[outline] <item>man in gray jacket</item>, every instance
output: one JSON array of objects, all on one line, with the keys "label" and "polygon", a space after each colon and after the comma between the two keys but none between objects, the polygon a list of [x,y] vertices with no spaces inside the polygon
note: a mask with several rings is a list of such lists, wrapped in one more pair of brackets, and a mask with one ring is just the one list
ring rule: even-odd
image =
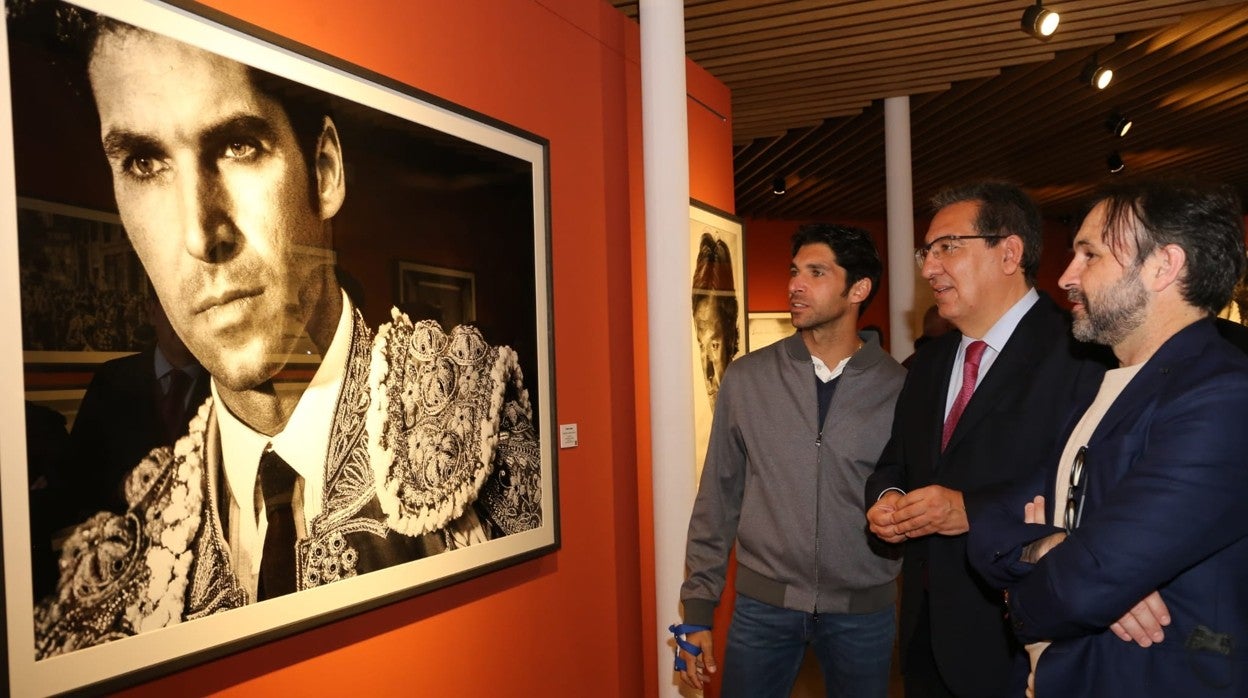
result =
[{"label": "man in gray jacket", "polygon": [[729,553],[735,539],[737,551],[737,593],[724,661],[723,696],[789,696],[807,646],[815,649],[830,695],[865,697],[886,695],[895,628],[894,611],[897,554],[865,531],[861,491],[886,442],[905,371],[869,336],[856,332],[860,314],[876,293],[883,265],[867,231],[835,225],[813,224],[800,227],[794,237],[789,289],[791,318],[797,333],[731,363],[721,383],[704,470],[689,527],[686,560],[689,575],[681,590],[686,635],[678,655],[682,681],[701,689],[715,672],[710,624],[724,586]]}]

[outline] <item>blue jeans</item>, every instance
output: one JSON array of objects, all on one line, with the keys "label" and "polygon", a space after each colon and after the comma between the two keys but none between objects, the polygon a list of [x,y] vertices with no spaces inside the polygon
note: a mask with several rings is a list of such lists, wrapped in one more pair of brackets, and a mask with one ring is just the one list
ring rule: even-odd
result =
[{"label": "blue jeans", "polygon": [[828,698],[885,698],[888,692],[890,667],[895,631],[895,610],[893,606],[868,614],[815,614],[776,607],[737,593],[722,671],[722,697],[727,698],[790,697],[807,645],[812,647],[822,669]]}]

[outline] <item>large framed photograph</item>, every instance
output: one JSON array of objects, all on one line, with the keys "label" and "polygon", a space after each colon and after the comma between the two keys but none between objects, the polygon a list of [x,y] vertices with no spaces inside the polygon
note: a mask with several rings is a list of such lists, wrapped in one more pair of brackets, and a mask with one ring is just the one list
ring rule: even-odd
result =
[{"label": "large framed photograph", "polygon": [[0,119],[0,280],[10,302],[0,306],[0,511],[2,522],[8,692],[18,695],[106,691],[539,556],[558,548],[549,241],[548,143],[542,138],[185,2],[175,7],[145,0],[6,0]]},{"label": "large framed photograph", "polygon": [[700,479],[709,439],[710,429],[720,382],[728,363],[747,352],[744,228],[741,219],[696,200],[691,200],[690,212],[691,306],[691,330],[693,334],[693,384],[691,388],[694,398],[696,478]]}]

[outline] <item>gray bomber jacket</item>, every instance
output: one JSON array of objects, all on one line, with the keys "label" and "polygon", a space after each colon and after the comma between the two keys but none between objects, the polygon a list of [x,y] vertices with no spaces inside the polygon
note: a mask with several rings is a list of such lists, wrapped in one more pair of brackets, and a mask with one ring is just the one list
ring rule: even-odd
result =
[{"label": "gray bomber jacket", "polygon": [[894,603],[900,549],[880,543],[867,529],[862,494],[866,478],[872,471],[890,435],[896,400],[907,372],[873,338],[863,337],[864,345],[853,355],[840,376],[822,432],[819,425],[815,378],[809,353],[799,333],[733,361],[727,369],[718,397],[705,464],[689,526],[686,556],[688,576],[680,591],[685,623],[709,626],[723,589],[730,546],[737,542],[737,592],[774,606],[810,612],[869,613]]}]

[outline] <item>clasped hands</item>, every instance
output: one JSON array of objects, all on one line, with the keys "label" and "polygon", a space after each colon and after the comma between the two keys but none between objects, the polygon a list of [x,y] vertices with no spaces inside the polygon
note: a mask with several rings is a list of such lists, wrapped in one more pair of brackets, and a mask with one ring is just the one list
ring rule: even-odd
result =
[{"label": "clasped hands", "polygon": [[903,494],[895,490],[886,491],[866,513],[871,532],[887,543],[898,543],[910,538],[936,534],[953,536],[968,532],[969,526],[961,492],[938,485],[931,485]]},{"label": "clasped hands", "polygon": [[[887,543],[898,543],[910,538],[933,534],[956,535],[967,532],[969,527],[961,492],[937,485],[931,485],[903,494],[895,490],[886,491],[867,512],[870,531]],[[1164,626],[1170,625],[1171,617],[1158,591],[1153,591],[1129,610],[1117,621],[1110,625],[1111,631],[1122,640],[1147,647],[1164,639]],[[1024,554],[1025,561],[1034,563],[1066,539],[1062,531],[1030,544]],[[1046,522],[1044,497],[1038,496],[1025,506],[1024,522],[1042,524]]]}]

